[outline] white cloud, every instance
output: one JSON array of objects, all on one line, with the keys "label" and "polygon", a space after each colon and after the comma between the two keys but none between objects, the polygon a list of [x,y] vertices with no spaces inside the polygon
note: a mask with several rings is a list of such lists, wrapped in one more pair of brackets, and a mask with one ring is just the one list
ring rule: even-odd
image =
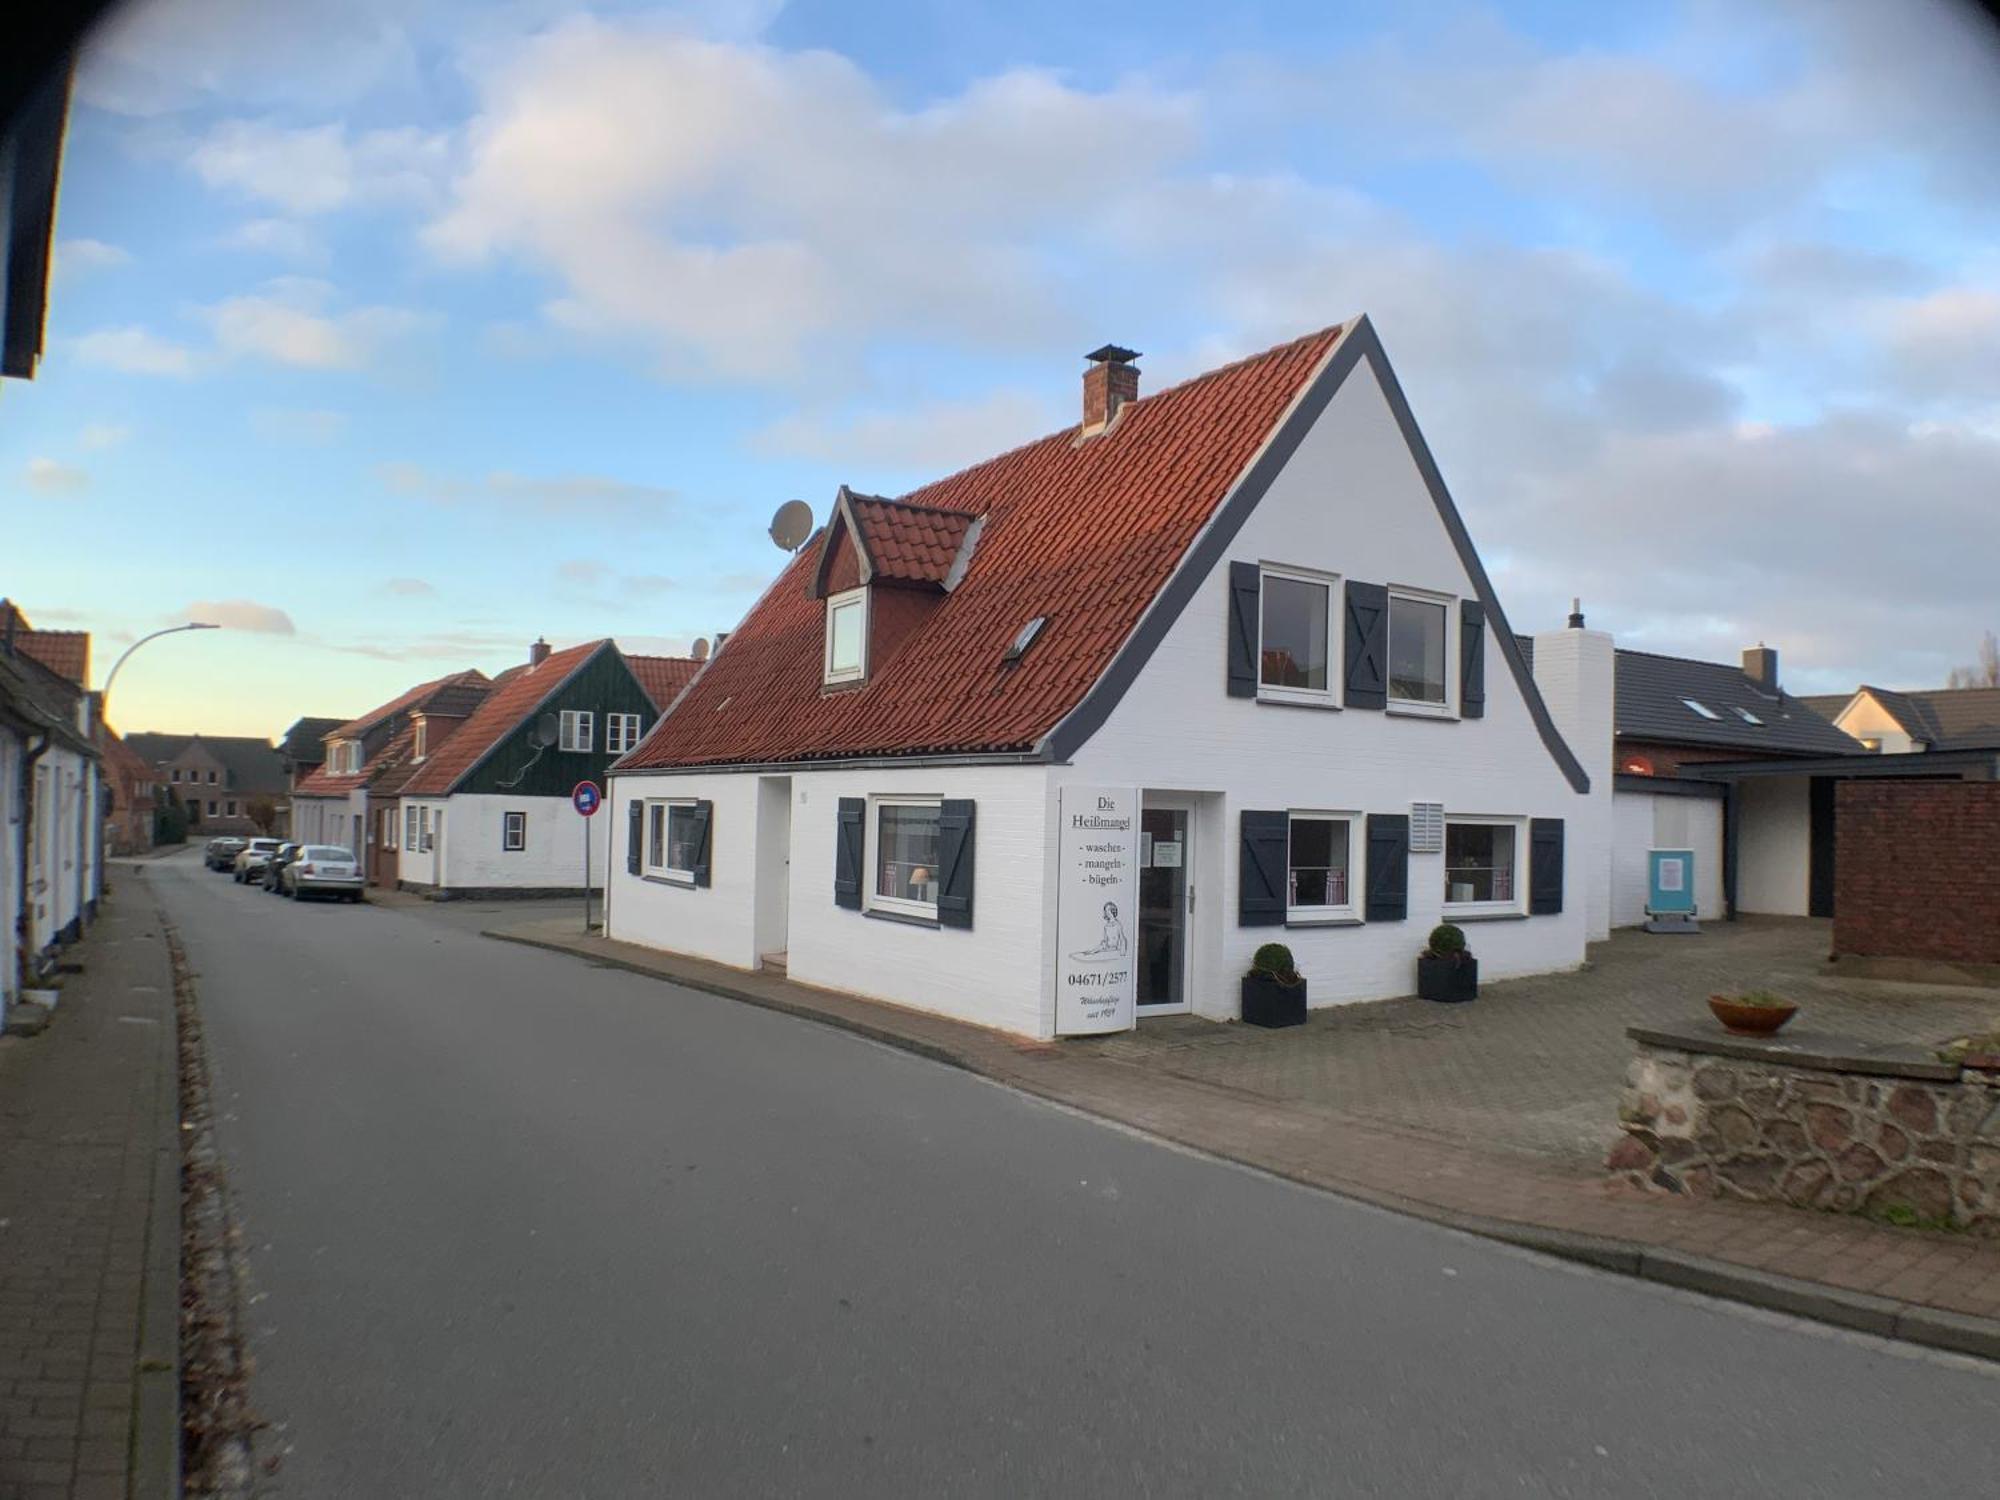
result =
[{"label": "white cloud", "polygon": [[322,265],[329,258],[326,247],[311,230],[298,221],[281,218],[259,218],[244,222],[220,238],[217,243],[223,248],[253,254],[267,255],[308,265]]},{"label": "white cloud", "polygon": [[752,444],[762,452],[871,469],[910,470],[928,474],[943,474],[1032,440],[1076,419],[1075,411],[1059,411],[1048,393],[1004,389],[975,399],[926,402],[855,412],[793,412],[769,424],[753,435]]},{"label": "white cloud", "polygon": [[376,591],[384,596],[406,598],[436,598],[437,592],[435,586],[423,579],[410,577],[394,577],[384,581]]},{"label": "white cloud", "polygon": [[67,274],[119,267],[131,263],[132,255],[123,248],[100,240],[88,238],[67,238],[56,243],[55,260],[58,271]]},{"label": "white cloud", "polygon": [[101,329],[81,336],[75,342],[75,352],[80,363],[127,373],[185,377],[195,372],[196,360],[193,352],[185,346],[161,339],[143,327],[133,325],[124,327]]},{"label": "white cloud", "polygon": [[297,629],[288,614],[280,608],[244,599],[214,601],[194,601],[172,619],[173,623],[189,621],[219,625],[225,628],[263,634],[294,635]]},{"label": "white cloud", "polygon": [[840,339],[908,334],[996,346],[1065,331],[1066,263],[1043,255],[1041,237],[1089,214],[1194,141],[1192,104],[1140,85],[1087,93],[1035,70],[1003,73],[923,110],[899,110],[857,67],[835,55],[703,42],[640,24],[571,23],[548,33],[481,77],[482,111],[470,129],[469,164],[424,238],[438,256],[460,263],[507,255],[554,272],[564,290],[545,311],[560,328],[649,344],[668,371],[756,378],[800,372],[809,351]]},{"label": "white cloud", "polygon": [[30,459],[24,467],[23,476],[28,487],[39,494],[56,497],[76,496],[89,488],[90,479],[88,473],[82,469],[45,456],[38,456]]},{"label": "white cloud", "polygon": [[229,120],[216,125],[190,150],[189,163],[209,186],[237,191],[295,215],[314,215],[380,201],[428,201],[447,163],[447,143],[443,136],[408,127],[352,133],[340,123],[298,128],[248,120]]},{"label": "white cloud", "polygon": [[355,369],[366,365],[383,346],[423,326],[424,318],[408,310],[388,307],[366,307],[339,312],[327,312],[334,290],[324,282],[295,277],[274,279],[255,292],[228,298],[207,309],[218,351],[225,356],[260,358],[294,366],[317,369]]},{"label": "white cloud", "polygon": [[441,474],[417,463],[395,462],[379,466],[377,476],[389,491],[442,506],[497,507],[505,510],[548,515],[601,512],[662,517],[677,507],[679,496],[671,489],[596,475],[525,476],[500,470],[472,479]]},{"label": "white cloud", "polygon": [[97,423],[86,425],[79,434],[79,441],[84,448],[94,450],[110,449],[121,446],[132,437],[132,429],[125,425]]}]

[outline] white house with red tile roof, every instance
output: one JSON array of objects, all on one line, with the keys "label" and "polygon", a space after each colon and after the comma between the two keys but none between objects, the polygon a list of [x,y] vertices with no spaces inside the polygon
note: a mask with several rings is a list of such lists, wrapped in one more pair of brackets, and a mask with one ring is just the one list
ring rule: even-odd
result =
[{"label": "white house with red tile roof", "polygon": [[1432,924],[1463,922],[1487,979],[1572,968],[1609,925],[1611,639],[1580,628],[1537,635],[1531,672],[1370,325],[1358,318],[1141,399],[1131,352],[1107,346],[1089,358],[1083,422],[894,500],[841,490],[826,525],[779,576],[647,740],[613,771],[610,812],[622,849],[606,899],[609,935],[1041,1037],[1122,1028],[1152,1014],[1239,1015],[1240,981],[1260,943],[1288,943],[1316,1006],[1408,994]]},{"label": "white house with red tile roof", "polygon": [[590,886],[601,889],[610,857],[609,822],[600,814],[593,823],[577,814],[570,798],[586,779],[602,789],[609,764],[637,745],[700,665],[688,658],[627,657],[607,638],[556,650],[537,640],[525,664],[501,674],[472,715],[443,742],[418,746],[412,766],[396,780],[396,807],[381,806],[374,822],[378,859],[394,858],[398,886],[436,897],[565,894],[584,890],[585,835],[593,835]]},{"label": "white house with red tile roof", "polygon": [[336,845],[361,854],[368,850],[373,822],[369,800],[372,783],[406,758],[415,737],[414,723],[427,714],[460,721],[472,713],[493,685],[484,673],[472,668],[420,684],[368,713],[325,734],[325,762],[299,781],[292,793],[289,837],[296,842]]}]

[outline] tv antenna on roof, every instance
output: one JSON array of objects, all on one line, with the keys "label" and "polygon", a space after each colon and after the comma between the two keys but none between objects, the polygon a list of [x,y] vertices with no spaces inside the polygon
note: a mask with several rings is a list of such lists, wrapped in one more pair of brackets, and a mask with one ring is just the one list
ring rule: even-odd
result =
[{"label": "tv antenna on roof", "polygon": [[813,521],[813,514],[810,506],[801,500],[794,499],[786,502],[777,509],[770,524],[769,534],[775,545],[789,553],[795,553],[811,535]]}]

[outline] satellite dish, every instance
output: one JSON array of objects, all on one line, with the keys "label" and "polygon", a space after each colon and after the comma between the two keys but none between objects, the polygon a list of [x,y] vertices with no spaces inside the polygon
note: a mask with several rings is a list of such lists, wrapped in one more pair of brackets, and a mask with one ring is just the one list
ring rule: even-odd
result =
[{"label": "satellite dish", "polygon": [[556,743],[559,737],[559,720],[554,713],[544,713],[537,720],[531,733],[531,742],[539,748],[546,748]]},{"label": "satellite dish", "polygon": [[813,524],[812,508],[802,501],[794,499],[786,502],[775,511],[769,530],[770,537],[779,548],[789,553],[796,551],[810,536]]},{"label": "satellite dish", "polygon": [[694,661],[704,661],[709,657],[710,645],[706,638],[696,638],[692,645],[690,655]]}]

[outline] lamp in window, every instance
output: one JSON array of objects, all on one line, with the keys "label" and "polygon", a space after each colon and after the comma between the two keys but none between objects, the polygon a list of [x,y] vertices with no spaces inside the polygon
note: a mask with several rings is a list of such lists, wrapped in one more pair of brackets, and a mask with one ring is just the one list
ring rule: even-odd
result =
[{"label": "lamp in window", "polygon": [[917,865],[911,868],[909,876],[909,885],[912,896],[916,899],[928,899],[925,893],[933,877],[927,866]]}]

